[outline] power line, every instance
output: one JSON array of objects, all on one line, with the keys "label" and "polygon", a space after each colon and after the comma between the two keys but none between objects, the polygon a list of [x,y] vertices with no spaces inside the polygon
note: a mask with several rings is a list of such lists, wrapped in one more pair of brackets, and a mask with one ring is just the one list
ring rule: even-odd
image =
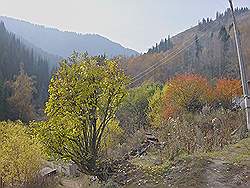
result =
[{"label": "power line", "polygon": [[[195,41],[192,42],[192,43],[187,46],[185,46],[181,49],[182,48],[178,48],[172,52],[167,56],[160,60],[158,63],[151,66],[145,70],[139,73],[139,74],[132,78],[132,83],[131,81],[130,85],[138,81],[150,73],[155,70],[162,65],[173,59],[183,51],[191,46],[192,46]],[[180,45],[182,46],[193,39],[197,34],[196,32],[194,35],[195,36],[190,37],[190,39],[185,41]],[[206,30],[204,34],[199,37],[197,38],[200,39],[205,36],[207,31]],[[209,24],[204,28],[201,30],[205,30],[211,25]],[[168,59],[167,58],[172,55],[173,53],[173,57],[171,57]],[[213,28],[217,25],[213,25],[215,26],[209,29],[213,30],[211,29]],[[165,60],[166,58],[167,60],[165,62],[161,62]],[[218,1],[220,5],[221,4],[222,6],[222,3]],[[224,7],[224,4],[223,5]]]},{"label": "power line", "polygon": [[[193,45],[195,42],[195,40],[193,40],[189,45],[182,47],[184,48],[179,48],[177,49],[172,53],[168,56],[160,60],[159,63],[153,65],[145,70],[139,74],[137,76],[133,77],[131,84],[132,84],[140,80],[147,75],[155,70],[159,67],[173,59],[182,52]],[[204,33],[199,37],[198,38],[199,40],[206,36],[210,30]],[[217,26],[217,24],[215,24],[211,29],[211,30]],[[172,57],[168,57],[171,56],[171,55],[173,54],[173,56]],[[195,33],[194,37],[196,35]],[[167,60],[165,61],[164,61],[165,59]],[[186,43],[185,41],[184,44]],[[169,58],[167,59],[165,58]]]}]

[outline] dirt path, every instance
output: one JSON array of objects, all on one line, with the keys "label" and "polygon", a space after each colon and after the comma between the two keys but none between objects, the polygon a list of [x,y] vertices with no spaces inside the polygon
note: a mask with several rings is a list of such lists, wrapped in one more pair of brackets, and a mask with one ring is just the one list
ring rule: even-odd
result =
[{"label": "dirt path", "polygon": [[[250,168],[246,166],[242,165],[229,164],[222,160],[216,159],[207,159],[193,158],[188,160],[182,161],[178,161],[170,170],[166,172],[162,178],[162,181],[156,184],[148,183],[152,181],[144,176],[141,172],[135,169],[131,169],[126,172],[122,170],[122,173],[116,176],[115,179],[124,185],[120,187],[130,188],[145,187],[149,188],[153,187],[162,188],[168,187],[175,188],[250,188]],[[98,184],[95,185],[88,182],[87,179],[81,178],[76,178],[74,179],[64,179],[62,182],[63,186],[59,187],[66,188],[95,188],[99,187]]]},{"label": "dirt path", "polygon": [[227,163],[221,160],[211,160],[210,163],[206,169],[206,172],[207,186],[210,187],[218,188],[235,187],[250,187],[250,172],[247,168],[246,166],[234,165]]},{"label": "dirt path", "polygon": [[224,161],[216,159],[204,159],[192,158],[194,159],[183,162],[178,163],[175,168],[166,174],[166,179],[165,183],[168,187],[189,188],[246,188],[250,188],[250,169],[243,165],[236,165],[227,163]]}]

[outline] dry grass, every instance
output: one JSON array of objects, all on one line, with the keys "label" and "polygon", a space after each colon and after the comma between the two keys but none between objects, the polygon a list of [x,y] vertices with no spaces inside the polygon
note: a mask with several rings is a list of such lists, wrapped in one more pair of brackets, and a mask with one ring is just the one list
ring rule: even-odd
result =
[{"label": "dry grass", "polygon": [[180,118],[168,120],[160,129],[156,131],[160,139],[164,144],[164,149],[162,152],[167,160],[172,160],[177,157],[181,155],[215,151],[223,149],[227,145],[235,143],[240,139],[241,135],[241,129],[233,135],[231,133],[244,125],[244,117],[241,111],[236,112],[221,110],[219,110],[207,115],[201,115],[185,114]]},{"label": "dry grass", "polygon": [[229,163],[233,163],[245,165],[250,167],[250,137],[245,139],[244,139],[233,145],[231,145],[227,146],[224,150],[205,154],[201,154],[201,156],[207,156],[211,158],[221,159],[221,160],[229,162]]}]

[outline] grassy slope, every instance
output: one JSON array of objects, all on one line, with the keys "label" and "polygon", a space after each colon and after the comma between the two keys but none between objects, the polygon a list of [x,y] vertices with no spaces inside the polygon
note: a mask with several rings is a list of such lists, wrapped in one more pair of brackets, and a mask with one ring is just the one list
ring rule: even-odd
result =
[{"label": "grassy slope", "polygon": [[223,150],[219,152],[207,153],[209,154],[203,155],[212,158],[218,159],[229,162],[229,163],[233,163],[237,164],[246,165],[250,167],[250,138],[248,138],[236,143],[238,144],[231,145],[227,147]]}]

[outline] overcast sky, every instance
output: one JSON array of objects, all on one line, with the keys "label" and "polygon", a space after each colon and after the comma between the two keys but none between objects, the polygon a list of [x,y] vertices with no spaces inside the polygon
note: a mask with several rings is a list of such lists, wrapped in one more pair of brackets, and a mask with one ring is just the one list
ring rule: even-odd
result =
[{"label": "overcast sky", "polygon": [[[173,35],[190,27],[196,25],[198,21],[204,17],[214,17],[216,11],[224,11],[228,6],[228,0],[0,0],[0,15],[3,15],[23,19],[30,22],[58,28],[58,29],[78,32],[83,33],[96,33],[109,38],[111,40],[119,43],[126,47],[134,49],[140,52],[144,52],[156,42],[165,37],[169,34]],[[250,0],[234,0],[236,6],[246,6],[250,8]]]}]

